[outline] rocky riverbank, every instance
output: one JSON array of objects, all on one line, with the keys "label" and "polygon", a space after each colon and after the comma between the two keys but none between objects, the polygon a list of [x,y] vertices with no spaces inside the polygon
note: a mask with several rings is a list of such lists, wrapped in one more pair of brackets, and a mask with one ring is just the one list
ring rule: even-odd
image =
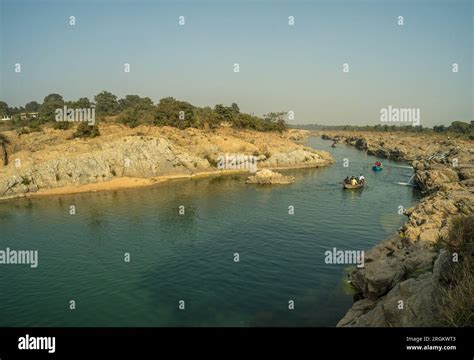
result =
[{"label": "rocky riverbank", "polygon": [[331,155],[323,151],[317,151],[296,143],[305,139],[307,132],[292,130],[283,134],[226,128],[209,131],[190,128],[185,130],[169,127],[140,126],[132,129],[118,124],[102,124],[100,137],[89,139],[70,139],[73,130],[55,130],[51,128],[44,128],[41,132],[19,135],[12,131],[3,133],[10,143],[6,148],[9,162],[8,166],[0,166],[0,199],[4,199],[34,195],[67,193],[104,190],[151,185],[157,182],[172,178],[217,175],[228,172],[249,171],[245,168],[218,168],[219,157],[228,154],[251,156],[257,160],[257,169],[266,168],[276,169],[325,166],[333,162]]},{"label": "rocky riverbank", "polygon": [[448,251],[440,249],[449,232],[452,218],[457,215],[468,215],[474,212],[474,142],[465,140],[451,140],[435,135],[396,133],[364,133],[330,132],[321,134],[322,138],[351,145],[369,154],[384,158],[402,160],[412,165],[415,171],[415,181],[426,196],[416,205],[403,212],[409,218],[397,235],[385,240],[366,253],[364,269],[354,269],[348,275],[350,281],[357,293],[357,300],[337,326],[439,326],[439,309],[437,301],[440,295],[438,285],[450,270],[452,257]]}]

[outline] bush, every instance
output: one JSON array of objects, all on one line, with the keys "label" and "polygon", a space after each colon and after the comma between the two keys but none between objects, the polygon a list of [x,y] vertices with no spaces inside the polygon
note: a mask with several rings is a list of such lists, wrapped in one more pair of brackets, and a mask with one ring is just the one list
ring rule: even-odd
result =
[{"label": "bush", "polygon": [[89,125],[85,122],[81,122],[83,123],[80,123],[75,132],[73,133],[72,138],[93,138],[101,135],[100,134],[100,133],[98,125]]},{"label": "bush", "polygon": [[451,226],[450,231],[447,238],[444,243],[448,251],[452,253],[456,253],[461,254],[467,256],[471,258],[474,256],[474,215],[467,216],[462,216],[454,217],[451,221]]},{"label": "bush", "polygon": [[153,106],[145,109],[141,108],[138,106],[133,106],[120,113],[118,117],[119,122],[128,126],[132,128],[136,127],[141,124],[150,124],[154,122],[155,114],[156,110]]},{"label": "bush", "polygon": [[59,130],[67,130],[71,128],[71,124],[70,122],[66,122],[63,121],[59,122],[55,122],[53,126],[54,129]]},{"label": "bush", "polygon": [[29,128],[27,127],[21,127],[16,129],[16,133],[20,136],[24,134],[29,134],[30,132]]},{"label": "bush", "polygon": [[439,322],[441,326],[456,327],[474,327],[474,277],[473,273],[474,269],[472,260],[462,262],[455,267],[450,284],[446,286],[439,286],[438,302],[439,316]]},{"label": "bush", "polygon": [[37,123],[35,124],[33,123],[28,126],[23,126],[16,129],[16,131],[19,136],[25,134],[29,134],[35,132],[41,132],[42,130],[41,126]]},{"label": "bush", "polygon": [[442,274],[448,280],[443,284],[438,284],[438,294],[437,305],[439,313],[439,321],[441,325],[453,327],[470,327],[474,326],[474,215],[455,217],[451,223],[451,228],[448,236],[444,243],[450,254],[458,253],[458,262],[453,262],[449,274]]}]

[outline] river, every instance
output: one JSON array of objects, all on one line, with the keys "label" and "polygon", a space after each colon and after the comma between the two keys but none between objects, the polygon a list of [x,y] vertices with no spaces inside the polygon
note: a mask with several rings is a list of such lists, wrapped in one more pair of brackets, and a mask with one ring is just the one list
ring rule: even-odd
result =
[{"label": "river", "polygon": [[[0,326],[334,326],[352,305],[352,296],[344,280],[347,265],[326,265],[324,252],[333,248],[344,250],[366,250],[395,232],[406,219],[398,213],[399,206],[409,207],[420,198],[419,193],[411,187],[396,185],[397,181],[407,181],[407,170],[395,166],[401,164],[384,159],[384,171],[377,173],[371,172],[371,166],[377,159],[346,145],[330,148],[331,142],[311,137],[306,145],[330,151],[337,162],[326,168],[283,171],[296,177],[293,185],[258,186],[245,184],[243,175],[172,181],[148,188],[11,200],[0,203],[0,249],[39,250],[38,268],[21,265],[0,265]],[[362,190],[342,190],[341,181],[346,175],[366,175],[367,187]],[[184,311],[178,308],[179,300],[184,300]],[[70,300],[75,300],[75,310],[70,309]],[[75,206],[76,214],[70,215],[70,206]],[[125,262],[125,253],[130,253],[130,262]],[[289,300],[294,301],[294,310],[289,309]],[[179,214],[179,206],[184,206],[184,215]],[[289,214],[289,206],[294,206],[294,214]],[[348,168],[344,167],[344,159],[348,159]],[[238,252],[239,262],[234,261]]]}]

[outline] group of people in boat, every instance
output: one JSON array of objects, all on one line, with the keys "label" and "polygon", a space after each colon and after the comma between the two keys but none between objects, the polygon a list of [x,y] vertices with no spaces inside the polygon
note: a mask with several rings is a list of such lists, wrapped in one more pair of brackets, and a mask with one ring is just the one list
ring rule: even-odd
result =
[{"label": "group of people in boat", "polygon": [[358,177],[352,176],[349,179],[349,176],[346,177],[344,181],[346,184],[355,185],[353,186],[362,184],[365,182],[365,178],[361,173]]}]

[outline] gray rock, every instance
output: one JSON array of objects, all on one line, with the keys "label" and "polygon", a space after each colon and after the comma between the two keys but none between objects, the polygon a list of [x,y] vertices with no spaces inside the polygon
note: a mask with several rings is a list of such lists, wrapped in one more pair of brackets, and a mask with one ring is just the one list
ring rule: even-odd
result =
[{"label": "gray rock", "polygon": [[403,265],[399,262],[395,260],[386,259],[382,259],[378,261],[366,264],[365,278],[366,286],[364,296],[373,299],[375,299],[385,294],[397,283],[403,279],[404,273]]},{"label": "gray rock", "polygon": [[440,252],[438,257],[435,262],[433,267],[432,280],[434,284],[447,283],[451,277],[450,275],[452,272],[452,256],[447,250],[443,249]]},{"label": "gray rock", "polygon": [[338,323],[337,327],[400,327],[409,326],[413,327],[436,326],[436,321],[434,297],[435,288],[431,279],[431,273],[426,273],[416,279],[411,278],[399,283],[384,296],[376,300],[370,299],[363,299],[354,303],[352,307]]}]

